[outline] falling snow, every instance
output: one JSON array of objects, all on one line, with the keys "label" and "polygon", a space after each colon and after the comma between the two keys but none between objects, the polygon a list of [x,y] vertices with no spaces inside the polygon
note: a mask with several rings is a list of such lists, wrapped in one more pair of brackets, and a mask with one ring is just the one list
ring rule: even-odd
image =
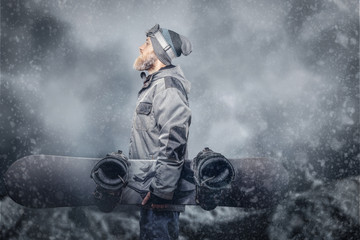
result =
[{"label": "falling snow", "polygon": [[[208,212],[196,207],[188,207],[180,217],[181,239],[316,239],[360,239],[359,177],[360,173],[359,88],[359,2],[352,0],[284,1],[280,0],[212,1],[166,1],[162,0],[144,1],[89,1],[1,0],[0,153],[0,175],[18,158],[31,154],[43,154],[100,157],[117,149],[128,150],[131,122],[137,94],[142,84],[139,74],[131,67],[145,38],[144,32],[156,23],[185,35],[192,41],[194,50],[191,55],[174,60],[174,64],[181,66],[192,85],[189,99],[192,112],[192,122],[189,139],[189,157],[193,157],[206,146],[230,158],[249,157],[272,157],[282,162],[290,174],[290,191],[286,199],[275,208],[262,211],[243,209],[221,208]],[[5,196],[5,189],[0,179],[0,239],[136,239],[138,235],[139,209],[120,207],[110,214],[101,213],[94,207],[34,210],[21,207]]]}]

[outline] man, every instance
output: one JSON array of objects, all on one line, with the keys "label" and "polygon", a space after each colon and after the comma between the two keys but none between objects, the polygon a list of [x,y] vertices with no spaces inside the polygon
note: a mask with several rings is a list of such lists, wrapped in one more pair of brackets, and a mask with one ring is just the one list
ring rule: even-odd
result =
[{"label": "man", "polygon": [[142,71],[141,78],[145,81],[139,93],[131,132],[129,157],[133,159],[156,159],[156,172],[150,186],[150,190],[142,202],[140,225],[140,239],[177,239],[179,234],[179,213],[184,210],[184,206],[170,205],[178,183],[184,161],[187,155],[187,142],[191,117],[191,113],[188,102],[188,95],[190,88],[190,82],[186,80],[180,67],[171,64],[172,60],[182,54],[186,56],[191,53],[192,47],[189,40],[176,32],[162,28],[157,24],[146,33],[146,41],[140,48],[140,56],[135,60],[134,69],[148,72],[148,76]]}]

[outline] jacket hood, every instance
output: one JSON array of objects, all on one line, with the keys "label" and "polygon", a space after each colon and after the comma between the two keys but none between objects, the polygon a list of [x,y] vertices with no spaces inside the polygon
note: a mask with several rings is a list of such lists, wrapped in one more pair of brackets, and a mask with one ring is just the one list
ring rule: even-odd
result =
[{"label": "jacket hood", "polygon": [[180,80],[184,87],[187,94],[189,94],[191,88],[191,84],[189,80],[186,79],[183,72],[180,67],[180,66],[169,65],[161,69],[157,72],[153,74],[153,81],[155,81],[158,79],[163,78],[167,76],[170,76]]}]

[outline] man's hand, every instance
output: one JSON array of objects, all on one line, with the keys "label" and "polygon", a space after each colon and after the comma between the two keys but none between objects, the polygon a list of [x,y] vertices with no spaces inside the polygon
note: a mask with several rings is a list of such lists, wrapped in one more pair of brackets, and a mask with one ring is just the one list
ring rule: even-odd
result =
[{"label": "man's hand", "polygon": [[[152,201],[150,200],[151,205],[151,209],[152,208],[158,209],[167,208],[168,204],[161,204],[151,203]],[[148,192],[144,199],[143,198],[142,205],[146,205],[146,204],[149,200],[150,198],[151,200],[152,196],[151,192]]]}]

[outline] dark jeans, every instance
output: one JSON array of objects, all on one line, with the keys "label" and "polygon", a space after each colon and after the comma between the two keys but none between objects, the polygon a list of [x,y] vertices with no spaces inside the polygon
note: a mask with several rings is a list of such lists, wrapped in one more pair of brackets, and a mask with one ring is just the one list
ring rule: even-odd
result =
[{"label": "dark jeans", "polygon": [[179,233],[179,217],[180,213],[172,211],[158,211],[150,209],[141,208],[140,219],[140,240],[169,240],[178,239]]}]

